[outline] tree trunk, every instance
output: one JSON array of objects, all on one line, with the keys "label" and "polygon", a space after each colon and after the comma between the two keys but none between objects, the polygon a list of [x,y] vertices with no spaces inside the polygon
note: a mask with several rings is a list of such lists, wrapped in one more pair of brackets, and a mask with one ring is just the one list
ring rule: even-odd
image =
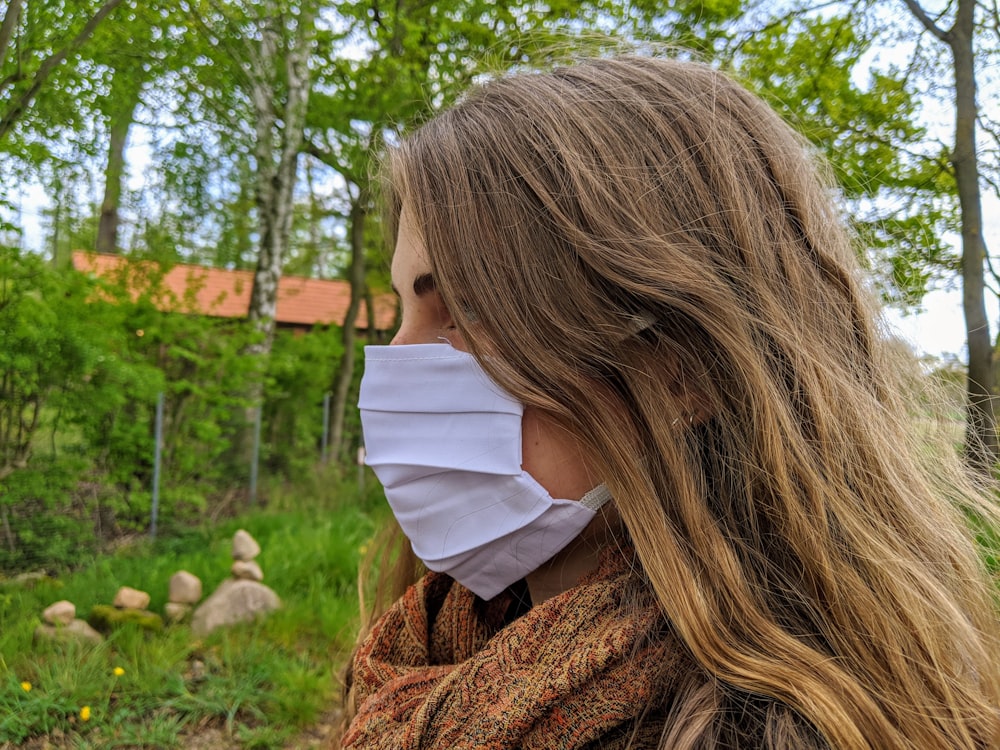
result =
[{"label": "tree trunk", "polygon": [[2,517],[2,526],[4,534],[4,538],[9,551],[12,553],[16,552],[16,542],[9,520],[9,508],[5,505],[0,505],[0,517]]},{"label": "tree trunk", "polygon": [[4,13],[3,19],[0,23],[0,68],[2,68],[11,44],[14,33],[19,21],[22,4],[22,0],[10,0]]},{"label": "tree trunk", "polygon": [[971,467],[985,474],[990,474],[1000,458],[994,397],[993,349],[985,306],[985,265],[987,250],[982,229],[982,208],[976,140],[977,114],[974,41],[976,0],[958,0],[954,24],[947,32],[938,26],[915,0],[903,0],[910,11],[932,35],[949,46],[953,59],[955,113],[956,117],[955,140],[951,160],[954,170],[961,214],[963,305],[969,356],[967,379],[967,418],[965,440],[965,457]]},{"label": "tree trunk", "polygon": [[993,351],[988,318],[986,314],[984,266],[987,250],[982,229],[982,207],[976,144],[977,107],[973,41],[975,0],[960,0],[954,25],[949,34],[949,42],[954,58],[956,120],[955,143],[952,157],[961,211],[963,301],[969,356],[967,387],[968,413],[966,432],[966,456],[971,466],[986,473],[990,472],[1000,457],[993,390]]},{"label": "tree trunk", "polygon": [[[244,352],[258,361],[257,376],[252,380],[247,394],[248,404],[243,425],[234,438],[236,456],[248,466],[253,459],[255,411],[262,408],[264,391],[263,376],[271,350],[275,331],[278,288],[290,235],[298,157],[302,142],[311,83],[308,65],[314,33],[314,16],[312,11],[304,8],[298,17],[293,36],[289,39],[283,35],[289,33],[272,2],[266,2],[262,10],[260,45],[242,61],[251,85],[250,92],[255,112],[256,144],[255,202],[258,214],[259,246],[247,317],[259,336]],[[284,105],[279,116],[275,103],[284,97]],[[284,62],[284,80],[279,72]]]},{"label": "tree trunk", "polygon": [[[260,243],[248,315],[261,336],[248,353],[266,357],[270,352],[274,334],[278,285],[290,233],[298,155],[302,142],[310,89],[309,61],[314,27],[313,16],[305,9],[299,17],[294,38],[286,51],[280,43],[280,16],[267,10],[257,62],[261,69],[252,71],[252,94],[257,118],[255,155],[257,160],[256,203],[259,215]],[[285,85],[286,97],[281,126],[274,104],[279,95],[278,67],[283,57],[285,65]]]},{"label": "tree trunk", "polygon": [[125,149],[128,135],[140,97],[142,82],[136,71],[117,69],[114,74],[111,88],[109,118],[109,145],[105,173],[105,187],[97,235],[96,250],[100,253],[117,253],[118,246],[119,211],[125,167]]},{"label": "tree trunk", "polygon": [[[356,200],[352,201],[349,216],[349,232],[351,251],[351,261],[349,271],[350,299],[342,330],[343,353],[333,387],[333,396],[330,407],[331,436],[330,440],[331,454],[338,461],[344,449],[344,429],[347,400],[355,366],[356,322],[362,300],[365,296],[366,282],[364,227],[369,208],[369,197],[363,188]],[[373,311],[369,309],[368,313],[369,329],[373,323]]]},{"label": "tree trunk", "polygon": [[366,283],[364,300],[365,302],[367,323],[366,328],[365,339],[367,344],[380,345],[386,343],[386,332],[381,330],[377,327],[377,323],[375,303],[375,298],[370,287]]}]

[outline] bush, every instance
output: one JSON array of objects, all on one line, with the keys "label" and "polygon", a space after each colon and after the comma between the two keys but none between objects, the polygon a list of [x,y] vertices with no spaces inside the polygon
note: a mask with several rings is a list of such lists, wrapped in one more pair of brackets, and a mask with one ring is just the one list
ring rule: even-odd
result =
[{"label": "bush", "polygon": [[108,416],[118,409],[125,393],[136,395],[159,388],[160,376],[156,370],[122,357],[121,308],[102,298],[96,283],[79,274],[56,272],[36,256],[0,247],[0,487],[0,518],[4,532],[3,567],[58,563],[89,548],[94,526],[78,521],[88,515],[88,509],[75,507],[73,489],[91,465],[99,462],[104,445],[94,436],[107,434]]},{"label": "bush", "polygon": [[[158,515],[174,526],[237,512],[250,474],[249,425],[253,418],[251,396],[265,383],[260,473],[277,479],[306,476],[319,462],[324,400],[341,357],[342,347],[338,329],[318,329],[305,334],[278,331],[265,373],[257,359],[244,354],[258,335],[246,321],[164,311],[163,266],[146,263],[125,264],[120,278],[96,279],[69,269],[56,271],[39,257],[8,248],[0,251],[0,570],[55,569],[74,564],[117,535],[143,533],[149,529],[153,496],[157,395],[164,394]],[[357,417],[351,413],[346,428],[358,435]],[[171,299],[168,308],[183,309],[186,301]]]}]

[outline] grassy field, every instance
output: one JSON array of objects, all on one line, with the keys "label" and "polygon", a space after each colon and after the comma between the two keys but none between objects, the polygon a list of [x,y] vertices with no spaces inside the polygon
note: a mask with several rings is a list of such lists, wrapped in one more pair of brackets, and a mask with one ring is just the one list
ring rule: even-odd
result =
[{"label": "grassy field", "polygon": [[[361,550],[387,512],[372,498],[363,499],[355,486],[325,487],[318,501],[291,493],[273,493],[268,507],[208,528],[183,530],[153,543],[145,540],[130,544],[112,556],[100,557],[74,572],[29,583],[0,582],[0,748],[285,748],[313,746],[314,728],[330,720],[339,693],[338,672],[353,641],[357,622],[356,575]],[[131,586],[151,593],[150,610],[163,613],[170,575],[183,568],[202,578],[206,596],[229,574],[232,535],[239,527],[248,530],[262,546],[259,561],[267,583],[283,600],[283,609],[264,620],[195,639],[187,625],[169,626],[157,634],[129,626],[113,632],[100,647],[35,643],[32,635],[46,606],[63,598],[73,602],[84,619],[94,604],[110,604],[120,586]]]}]

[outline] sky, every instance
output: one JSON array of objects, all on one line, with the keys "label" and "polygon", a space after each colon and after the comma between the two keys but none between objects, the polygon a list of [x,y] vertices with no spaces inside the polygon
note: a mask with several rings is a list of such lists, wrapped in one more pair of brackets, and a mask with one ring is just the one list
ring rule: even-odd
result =
[{"label": "sky", "polygon": [[[965,327],[962,309],[962,298],[960,289],[934,290],[926,296],[923,302],[923,311],[918,314],[902,315],[897,309],[886,309],[886,319],[897,335],[909,342],[917,353],[941,357],[957,356],[964,362],[966,357],[964,335]],[[998,318],[995,301],[988,316],[993,327]]]},{"label": "sky", "polygon": [[[945,287],[933,290],[924,298],[921,311],[917,314],[904,316],[898,310],[889,309],[885,312],[887,320],[905,340],[909,341],[918,353],[936,356],[958,356],[961,361],[965,361],[967,354],[965,347],[965,327],[962,306],[962,294],[959,280],[955,279]],[[987,247],[995,256],[1000,250],[1000,198],[985,190],[983,196],[984,236]],[[990,323],[992,336],[996,338],[1000,321],[1000,303],[995,295],[987,291],[987,316]]]}]

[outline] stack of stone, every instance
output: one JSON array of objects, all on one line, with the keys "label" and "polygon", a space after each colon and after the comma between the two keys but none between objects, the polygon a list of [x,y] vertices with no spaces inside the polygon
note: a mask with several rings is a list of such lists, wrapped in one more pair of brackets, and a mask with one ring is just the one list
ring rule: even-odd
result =
[{"label": "stack of stone", "polygon": [[223,581],[216,590],[193,613],[191,624],[192,630],[197,637],[206,635],[216,628],[252,620],[280,607],[280,599],[271,589],[262,583],[263,573],[255,559],[261,552],[260,546],[247,531],[239,530],[234,534],[232,552],[234,562],[231,568],[232,578]]},{"label": "stack of stone", "polygon": [[119,625],[126,623],[133,623],[150,630],[160,630],[163,625],[162,619],[159,615],[148,610],[150,602],[150,595],[146,592],[123,585],[118,591],[113,601],[113,606],[101,605],[95,605],[90,612],[89,622],[99,630],[108,631]]},{"label": "stack of stone", "polygon": [[52,641],[65,640],[74,640],[93,643],[100,643],[104,638],[85,621],[76,617],[76,607],[71,601],[62,600],[52,604],[43,611],[42,616],[44,622],[37,627],[34,634],[35,639]]},{"label": "stack of stone", "polygon": [[119,587],[113,602],[114,607],[120,610],[147,611],[151,599],[150,595],[146,592],[132,588],[127,586]]},{"label": "stack of stone", "polygon": [[191,613],[193,607],[202,597],[202,582],[198,577],[181,569],[170,578],[169,587],[168,602],[165,606],[165,614],[168,622],[174,623],[181,622]]},{"label": "stack of stone", "polygon": [[234,562],[231,568],[231,574],[235,579],[240,580],[262,581],[264,576],[261,568],[255,558],[260,554],[261,549],[257,541],[247,532],[241,529],[234,534],[232,549],[232,555]]}]

